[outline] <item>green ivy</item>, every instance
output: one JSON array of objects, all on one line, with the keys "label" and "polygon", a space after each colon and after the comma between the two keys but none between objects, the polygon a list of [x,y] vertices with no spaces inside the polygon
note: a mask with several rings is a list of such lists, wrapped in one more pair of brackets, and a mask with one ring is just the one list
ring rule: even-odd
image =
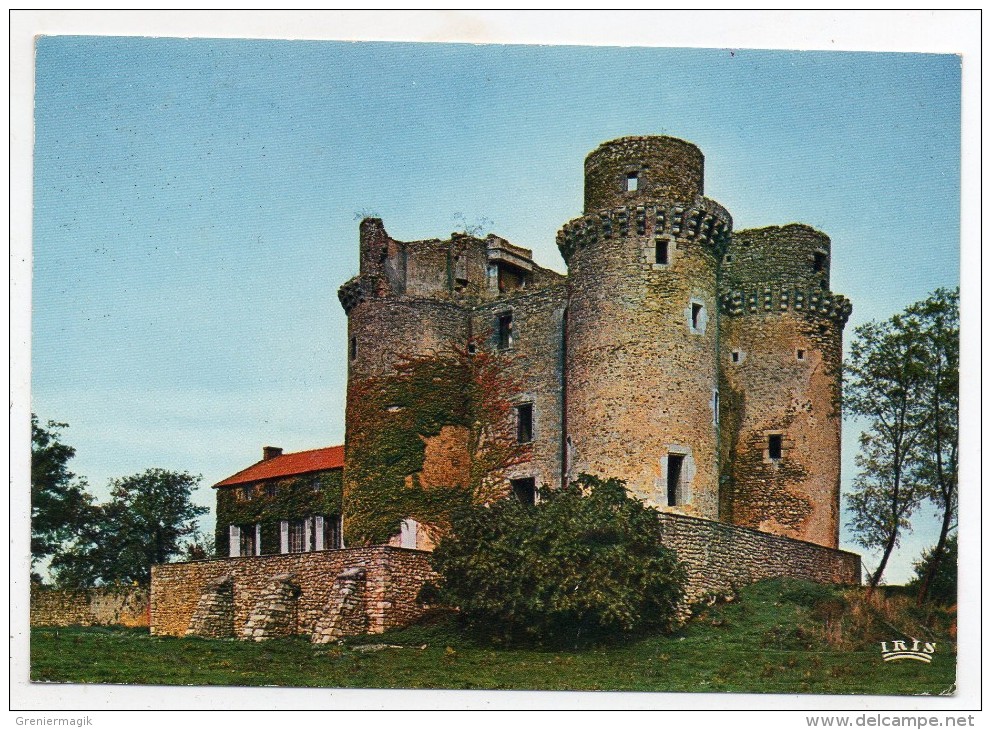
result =
[{"label": "green ivy", "polygon": [[[251,500],[239,500],[238,496],[245,485],[217,488],[217,524],[215,536],[217,555],[225,556],[229,554],[229,525],[240,525],[261,524],[262,551],[266,554],[278,551],[280,543],[280,521],[296,519],[316,515],[330,516],[340,514],[342,507],[342,470],[336,469],[298,477],[279,480],[275,483],[277,490],[275,496],[269,496],[265,491],[265,486],[255,487]],[[318,481],[318,488],[313,487],[314,476]]]}]

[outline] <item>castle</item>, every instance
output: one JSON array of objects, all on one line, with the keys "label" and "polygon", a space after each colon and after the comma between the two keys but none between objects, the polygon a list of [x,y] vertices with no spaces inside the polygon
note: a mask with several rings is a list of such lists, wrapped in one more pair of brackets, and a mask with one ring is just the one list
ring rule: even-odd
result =
[{"label": "castle", "polygon": [[[422,611],[414,596],[431,571],[426,556],[439,534],[432,515],[471,480],[471,414],[490,397],[507,401],[503,415],[518,457],[508,461],[495,474],[505,494],[529,503],[583,473],[622,478],[631,493],[660,510],[660,538],[688,566],[688,598],[695,599],[765,577],[788,576],[830,582],[859,583],[860,557],[838,550],[841,423],[839,409],[842,332],[852,308],[847,298],[829,291],[830,239],[801,223],[733,232],[730,213],[703,195],[703,155],[695,145],[670,137],[627,137],[604,143],[585,159],[584,214],[565,224],[556,237],[568,276],[537,266],[529,251],[494,235],[402,242],[389,237],[380,219],[366,218],[360,224],[359,273],[338,290],[348,321],[348,384],[345,446],[292,454],[268,447],[262,461],[217,484],[219,561],[154,566],[152,585],[152,629],[157,633],[261,638],[302,632],[321,642],[347,633],[378,631],[410,621]],[[409,364],[455,357],[487,358],[500,364],[513,390],[492,396],[433,371],[423,392],[396,391],[394,400],[378,398]]]},{"label": "castle", "polygon": [[[739,525],[835,548],[838,544],[840,433],[838,405],[842,330],[852,308],[847,300],[829,291],[830,239],[803,224],[734,232],[729,212],[703,195],[703,155],[695,145],[671,137],[628,137],[604,143],[586,158],[584,215],[565,224],[556,241],[569,272],[566,277],[534,264],[529,251],[495,236],[404,242],[393,240],[376,218],[361,222],[359,275],[339,289],[349,324],[349,418],[364,380],[389,373],[403,357],[449,352],[479,336],[484,347],[513,354],[506,362],[520,391],[506,394],[515,406],[518,434],[530,455],[506,472],[514,493],[527,501],[584,473],[624,479],[631,493],[662,510]],[[349,492],[349,472],[370,457],[362,448],[346,450],[343,491]]]}]

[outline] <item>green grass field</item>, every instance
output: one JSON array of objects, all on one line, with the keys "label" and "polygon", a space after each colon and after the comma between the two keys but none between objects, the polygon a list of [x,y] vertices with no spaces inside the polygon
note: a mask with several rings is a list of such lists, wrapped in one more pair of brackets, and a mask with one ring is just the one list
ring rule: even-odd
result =
[{"label": "green grass field", "polygon": [[[102,628],[34,628],[31,641],[31,677],[33,681],[179,685],[226,685],[324,687],[573,690],[851,694],[941,694],[951,692],[955,679],[955,649],[948,636],[950,614],[914,611],[907,597],[885,596],[869,605],[862,602],[862,591],[842,591],[794,581],[769,581],[745,589],[736,600],[706,608],[678,633],[668,636],[647,636],[619,644],[570,650],[495,648],[463,634],[451,616],[400,631],[352,639],[341,645],[313,646],[304,638],[260,642],[153,637],[144,629]],[[938,644],[930,664],[912,660],[885,663],[881,658],[880,641],[898,639],[910,634]],[[402,647],[368,650],[370,644]]]}]

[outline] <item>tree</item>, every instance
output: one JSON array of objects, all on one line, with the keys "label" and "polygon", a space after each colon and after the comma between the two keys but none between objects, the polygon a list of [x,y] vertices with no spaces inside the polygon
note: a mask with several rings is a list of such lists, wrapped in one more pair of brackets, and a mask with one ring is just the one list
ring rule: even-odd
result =
[{"label": "tree", "polygon": [[49,421],[42,427],[36,415],[31,415],[32,438],[31,481],[31,552],[33,565],[55,554],[67,540],[75,538],[89,518],[92,507],[92,498],[85,490],[87,484],[68,469],[68,462],[75,456],[75,449],[61,442],[61,430],[67,428],[67,424]]},{"label": "tree", "polygon": [[[925,355],[925,388],[920,394],[928,414],[923,430],[924,447],[914,468],[913,477],[925,494],[940,509],[942,518],[939,538],[926,565],[927,569],[918,584],[917,602],[920,606],[929,595],[933,582],[941,572],[944,559],[949,560],[947,545],[950,531],[955,527],[958,503],[959,369],[959,290],[939,289],[924,301],[914,305],[906,311],[914,320],[918,338]],[[956,558],[954,541],[953,567],[955,587]]]},{"label": "tree", "polygon": [[[850,524],[864,548],[882,548],[882,560],[871,576],[870,592],[877,586],[902,530],[910,529],[909,517],[923,499],[931,499],[942,509],[943,525],[930,567],[935,573],[955,518],[957,499],[957,468],[959,333],[958,292],[941,289],[882,323],[870,323],[857,328],[845,370],[844,405],[846,414],[866,418],[868,426],[860,438],[861,450],[857,457],[859,472],[849,503],[854,516]],[[923,601],[928,583],[922,582],[918,601]]]},{"label": "tree", "polygon": [[958,561],[957,534],[945,538],[940,552],[935,546],[923,552],[919,560],[914,563],[915,577],[909,582],[908,586],[919,590],[926,584],[928,598],[944,605],[954,605],[957,601],[957,571]]},{"label": "tree", "polygon": [[197,533],[196,518],[208,509],[191,503],[191,493],[200,480],[199,476],[159,469],[149,469],[143,473],[111,481],[111,501],[96,508],[92,518],[77,540],[53,559],[52,565],[58,584],[77,587],[111,583],[128,583],[149,584],[152,565],[165,562],[181,553],[186,538]]},{"label": "tree", "polygon": [[924,375],[922,349],[913,333],[908,331],[902,314],[881,323],[871,322],[856,329],[845,371],[843,402],[845,415],[867,418],[866,430],[860,435],[860,451],[855,459],[859,470],[849,502],[853,517],[850,523],[859,544],[868,549],[881,548],[882,560],[870,576],[869,594],[878,586],[891,554],[898,544],[900,531],[909,529],[909,518],[921,499],[921,493],[908,478],[916,450],[921,440],[925,414],[916,393],[922,386]]},{"label": "tree", "polygon": [[623,481],[615,479],[602,480],[585,475],[563,489],[547,491],[534,506],[510,497],[488,505],[471,505],[454,516],[451,532],[443,537],[433,555],[433,567],[442,576],[437,592],[442,600],[458,607],[468,624],[500,640],[560,643],[615,635],[651,628],[669,629],[676,620],[676,609],[683,596],[684,574],[673,553],[661,546],[656,510],[627,495]]}]

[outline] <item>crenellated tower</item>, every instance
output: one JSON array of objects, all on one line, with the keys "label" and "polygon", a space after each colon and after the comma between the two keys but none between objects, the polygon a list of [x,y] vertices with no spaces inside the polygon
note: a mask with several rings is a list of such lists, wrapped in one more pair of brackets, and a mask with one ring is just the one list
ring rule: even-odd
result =
[{"label": "crenellated tower", "polygon": [[829,291],[830,238],[807,225],[796,224],[736,232],[724,259],[721,290],[722,438],[723,491],[721,520],[834,548],[838,545],[841,418],[839,408],[842,331],[852,309],[849,300]]},{"label": "crenellated tower", "polygon": [[627,137],[604,143],[585,160],[585,215],[566,224],[558,235],[558,246],[569,270],[566,324],[565,411],[569,479],[583,473],[623,478],[632,493],[659,508],[716,520],[719,510],[718,448],[718,346],[717,279],[720,262],[729,241],[732,223],[727,210],[703,196],[703,155],[695,145],[671,137]]}]

